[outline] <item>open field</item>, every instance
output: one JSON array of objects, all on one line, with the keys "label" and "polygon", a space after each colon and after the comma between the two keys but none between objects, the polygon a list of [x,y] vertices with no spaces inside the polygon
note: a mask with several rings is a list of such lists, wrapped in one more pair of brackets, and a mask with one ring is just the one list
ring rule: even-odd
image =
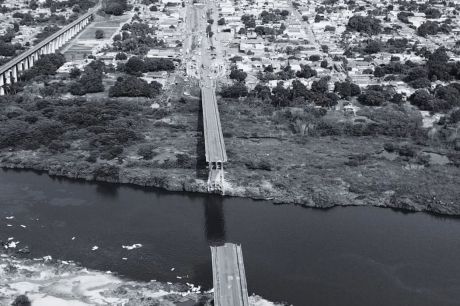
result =
[{"label": "open field", "polygon": [[[82,31],[76,38],[71,41],[69,45],[64,48],[63,52],[68,60],[75,60],[84,59],[84,55],[91,55],[99,46],[103,46],[112,42],[112,37],[120,28],[123,24],[130,20],[131,16],[129,15],[116,16],[118,17],[113,16],[108,19],[100,16],[96,16],[96,20]],[[95,34],[97,30],[102,30],[104,33],[104,38],[100,39],[95,39]]]}]

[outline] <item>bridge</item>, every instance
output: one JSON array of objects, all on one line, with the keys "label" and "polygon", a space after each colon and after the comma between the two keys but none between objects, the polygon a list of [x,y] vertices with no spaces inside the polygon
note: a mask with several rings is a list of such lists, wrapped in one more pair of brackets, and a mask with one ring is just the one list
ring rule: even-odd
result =
[{"label": "bridge", "polygon": [[[224,194],[224,163],[227,162],[227,157],[218,108],[216,94],[216,69],[211,55],[212,43],[211,37],[206,34],[206,23],[204,19],[200,19],[202,28],[201,49],[201,71],[200,80],[203,118],[203,124],[206,160],[209,172],[208,179],[208,191],[219,191]],[[205,13],[206,6],[200,7],[200,15]]]},{"label": "bridge", "polygon": [[100,3],[74,21],[42,41],[33,47],[19,55],[0,67],[0,95],[5,95],[5,85],[11,84],[17,82],[18,78],[22,72],[32,68],[41,55],[49,54],[53,53],[74,37],[91,22],[94,14],[102,7]]},{"label": "bridge", "polygon": [[247,286],[243,260],[241,246],[235,244],[227,243],[222,246],[211,246],[214,292],[214,306],[249,306]]},{"label": "bridge", "polygon": [[223,168],[224,162],[227,162],[227,156],[221,126],[215,91],[215,87],[208,83],[201,86],[201,93],[203,117],[203,125],[206,161],[208,164],[209,173],[208,178],[208,189],[213,190],[219,190],[223,192],[224,171]]}]

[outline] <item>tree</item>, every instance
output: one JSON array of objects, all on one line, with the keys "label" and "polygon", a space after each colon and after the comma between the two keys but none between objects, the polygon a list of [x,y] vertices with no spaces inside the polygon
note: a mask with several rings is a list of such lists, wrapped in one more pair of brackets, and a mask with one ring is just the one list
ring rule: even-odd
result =
[{"label": "tree", "polygon": [[342,98],[357,96],[357,95],[361,94],[361,91],[359,86],[355,84],[348,81],[344,82],[337,82],[335,83],[334,92],[338,93]]},{"label": "tree", "polygon": [[429,8],[424,11],[426,18],[431,19],[437,19],[441,17],[442,15],[440,11],[434,8]]},{"label": "tree", "polygon": [[95,38],[98,39],[103,39],[104,37],[104,31],[100,29],[97,29],[95,33]]},{"label": "tree", "polygon": [[220,92],[220,95],[225,98],[238,98],[243,97],[248,95],[248,91],[247,88],[244,83],[240,82],[237,82],[232,85],[223,87]]},{"label": "tree", "polygon": [[127,1],[125,0],[105,0],[104,7],[104,11],[106,14],[118,16],[123,15],[124,11],[128,9]]},{"label": "tree", "polygon": [[40,75],[52,75],[56,74],[57,69],[62,66],[65,62],[65,56],[59,53],[55,53],[53,54],[49,54],[41,56],[34,64],[34,66],[30,69],[25,71],[20,77],[25,80],[30,80]]},{"label": "tree", "polygon": [[104,86],[102,80],[102,73],[99,73],[93,70],[88,70],[82,75],[79,81],[79,82],[84,89],[86,94],[87,93],[92,93],[103,92],[104,90]]},{"label": "tree", "polygon": [[31,303],[29,299],[26,295],[20,295],[16,297],[16,298],[12,304],[12,306],[31,306]]},{"label": "tree", "polygon": [[350,31],[354,31],[367,34],[370,35],[376,35],[380,33],[382,29],[380,24],[380,20],[370,16],[366,16],[366,17],[358,15],[355,15],[350,18],[347,25],[347,29]]},{"label": "tree", "polygon": [[441,28],[437,22],[430,21],[426,21],[417,28],[417,34],[420,36],[425,37],[429,35],[435,35],[442,30],[441,29]]},{"label": "tree", "polygon": [[6,43],[2,40],[0,40],[0,56],[5,56],[7,57],[15,55],[15,51],[16,51],[15,47],[10,43]]},{"label": "tree", "polygon": [[241,18],[242,23],[244,24],[246,28],[255,28],[256,24],[254,15],[244,14]]},{"label": "tree", "polygon": [[361,104],[368,106],[378,106],[382,105],[385,101],[385,95],[383,92],[375,90],[366,90],[365,92],[359,95],[358,100]]},{"label": "tree", "polygon": [[243,82],[246,78],[247,77],[247,73],[241,70],[237,69],[232,69],[230,75],[229,74],[230,79],[231,79],[235,80],[239,82]]},{"label": "tree", "polygon": [[312,91],[320,93],[326,93],[328,90],[329,86],[328,85],[330,77],[323,77],[318,81],[314,81],[312,84],[312,88],[311,86]]},{"label": "tree", "polygon": [[126,53],[122,52],[120,52],[116,54],[115,59],[118,60],[126,60],[127,58],[127,57]]},{"label": "tree", "polygon": [[125,66],[126,70],[127,73],[133,75],[138,75],[142,73],[145,69],[144,61],[138,57],[134,56],[135,57],[132,57],[127,61]]},{"label": "tree", "polygon": [[175,66],[173,61],[169,59],[165,58],[146,58],[144,61],[144,71],[154,72],[159,71],[171,71],[175,69]]},{"label": "tree", "polygon": [[437,112],[443,110],[449,109],[451,107],[447,101],[433,97],[427,90],[423,89],[419,89],[414,92],[409,98],[410,104],[417,106],[421,110],[432,111]]},{"label": "tree", "polygon": [[295,80],[292,82],[292,86],[291,95],[293,99],[300,97],[306,98],[308,95],[308,90],[306,86],[301,82],[299,80]]},{"label": "tree", "polygon": [[220,18],[218,21],[218,25],[221,26],[226,24],[226,22],[225,18]]},{"label": "tree", "polygon": [[81,74],[81,70],[76,67],[75,67],[71,69],[69,73],[70,78],[74,79],[79,78]]},{"label": "tree", "polygon": [[86,94],[86,92],[84,88],[83,87],[80,82],[76,81],[76,82],[71,83],[69,87],[69,92],[73,95],[78,96],[82,96]]},{"label": "tree", "polygon": [[267,100],[271,98],[271,91],[269,87],[264,85],[257,84],[252,92],[253,95],[258,98],[263,100]]},{"label": "tree", "polygon": [[36,10],[39,6],[36,0],[32,0],[31,2],[30,0],[29,7],[31,10]]},{"label": "tree", "polygon": [[366,47],[364,48],[364,52],[368,54],[374,54],[380,52],[382,48],[382,44],[380,41],[376,40],[369,40],[367,43]]},{"label": "tree", "polygon": [[284,87],[284,83],[282,82],[278,82],[276,87],[272,89],[272,97],[271,95],[272,100],[272,104],[278,107],[284,107],[289,105],[289,99],[291,95],[290,90]]},{"label": "tree", "polygon": [[109,97],[147,97],[152,98],[156,96],[160,93],[162,85],[155,81],[148,83],[144,80],[133,76],[128,76],[118,79],[116,83],[109,90]]},{"label": "tree", "polygon": [[303,78],[307,79],[313,77],[317,75],[317,71],[313,69],[308,65],[304,65],[300,64],[301,70],[296,73],[296,76],[300,78]]}]

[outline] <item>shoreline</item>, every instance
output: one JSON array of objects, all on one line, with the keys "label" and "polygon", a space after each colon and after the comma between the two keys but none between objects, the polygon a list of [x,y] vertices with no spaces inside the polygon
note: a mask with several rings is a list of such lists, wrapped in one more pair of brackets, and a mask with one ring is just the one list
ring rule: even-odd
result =
[{"label": "shoreline", "polygon": [[[361,196],[353,202],[346,200],[353,196],[352,192],[345,193],[341,190],[337,190],[337,193],[329,194],[323,191],[317,194],[292,190],[282,191],[264,187],[264,182],[260,180],[260,187],[248,186],[234,186],[226,180],[225,195],[214,193],[207,191],[207,184],[205,180],[194,177],[195,169],[145,169],[121,167],[117,177],[111,177],[95,176],[96,169],[113,164],[93,164],[86,162],[74,162],[60,163],[56,160],[37,159],[31,158],[27,160],[17,157],[13,152],[8,154],[0,153],[0,168],[10,170],[36,171],[53,177],[64,178],[72,180],[81,180],[86,182],[95,183],[101,182],[139,187],[151,187],[171,192],[183,192],[204,194],[220,196],[246,198],[258,201],[269,201],[276,205],[293,205],[308,208],[315,208],[325,210],[337,207],[349,207],[368,206],[392,209],[408,213],[423,212],[437,216],[459,218],[460,210],[452,203],[445,205],[438,205],[429,203],[425,206],[418,205],[406,197],[400,197],[390,192],[384,192],[380,196],[374,197],[367,195]],[[338,202],[337,200],[341,195],[345,199]]]}]

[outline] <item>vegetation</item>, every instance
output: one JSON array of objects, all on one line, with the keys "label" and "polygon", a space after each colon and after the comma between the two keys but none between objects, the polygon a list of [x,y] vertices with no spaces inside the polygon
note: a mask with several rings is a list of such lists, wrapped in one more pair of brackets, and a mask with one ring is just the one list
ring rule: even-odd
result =
[{"label": "vegetation", "polygon": [[126,147],[143,139],[141,129],[145,121],[145,115],[149,113],[148,106],[142,106],[138,104],[128,104],[111,100],[98,99],[97,101],[87,101],[83,99],[76,99],[66,100],[51,98],[42,99],[32,98],[26,98],[22,96],[4,96],[0,98],[1,104],[0,113],[9,119],[0,121],[0,149],[21,150],[36,150],[40,149],[50,153],[61,153],[72,149],[71,144],[76,141],[80,144],[77,150],[82,149],[92,157],[90,160],[94,161],[98,158],[108,160],[113,159],[121,155]]},{"label": "vegetation", "polygon": [[103,9],[106,14],[118,16],[122,15],[124,12],[128,10],[128,7],[127,0],[105,0],[103,4]]},{"label": "vegetation", "polygon": [[100,29],[99,29],[97,30],[96,30],[95,34],[95,38],[98,39],[103,39],[104,37],[104,31]]},{"label": "vegetation", "polygon": [[362,33],[369,35],[376,35],[380,33],[382,31],[381,24],[380,20],[377,19],[373,17],[369,16],[364,17],[364,16],[355,15],[350,18],[347,25],[347,29],[350,31],[354,31]]},{"label": "vegetation", "polygon": [[125,70],[128,74],[135,75],[139,75],[146,72],[169,71],[173,71],[175,68],[174,62],[172,60],[165,58],[145,58],[144,60],[138,57],[134,56],[127,61],[125,65]]},{"label": "vegetation", "polygon": [[84,71],[81,75],[79,79],[71,84],[69,88],[70,93],[74,95],[80,96],[84,95],[88,93],[96,93],[104,91],[104,86],[102,81],[105,68],[105,64],[100,61],[93,61],[85,67]]},{"label": "vegetation", "polygon": [[109,89],[109,97],[145,97],[152,98],[156,96],[160,93],[162,85],[155,81],[149,83],[142,79],[133,76],[129,76],[122,77],[118,79],[114,86]]},{"label": "vegetation", "polygon": [[65,62],[65,58],[63,54],[57,53],[51,54],[43,55],[35,62],[33,67],[26,71],[21,75],[21,79],[25,81],[32,80],[40,76],[48,76],[56,74],[56,72]]}]

